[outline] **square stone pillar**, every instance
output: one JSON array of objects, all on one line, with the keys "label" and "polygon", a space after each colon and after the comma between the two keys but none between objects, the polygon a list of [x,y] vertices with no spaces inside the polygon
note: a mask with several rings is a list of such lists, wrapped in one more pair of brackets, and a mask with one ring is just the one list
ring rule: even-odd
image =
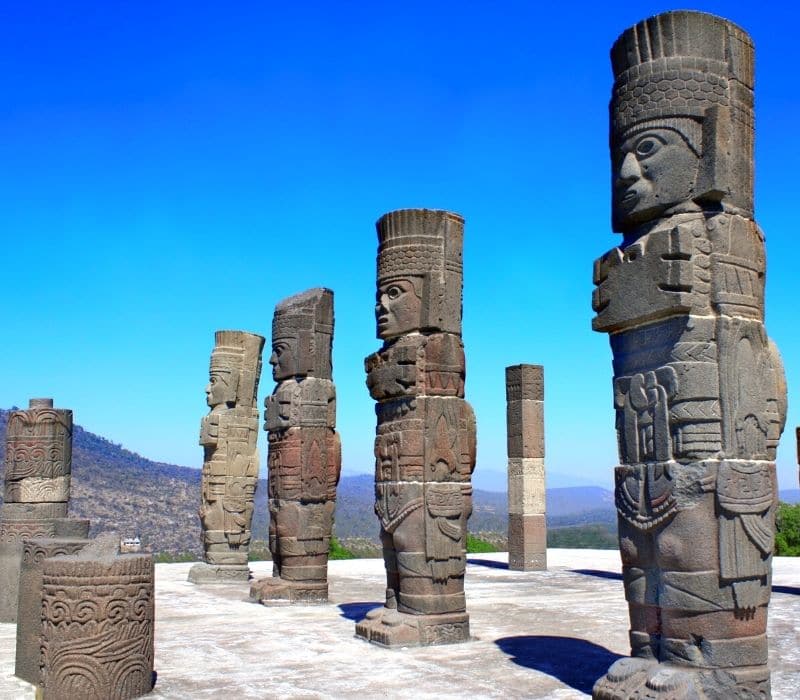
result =
[{"label": "square stone pillar", "polygon": [[546,524],[544,450],[544,389],[543,366],[539,365],[522,364],[506,367],[508,480],[509,527],[508,534],[509,568],[513,570],[546,570]]}]

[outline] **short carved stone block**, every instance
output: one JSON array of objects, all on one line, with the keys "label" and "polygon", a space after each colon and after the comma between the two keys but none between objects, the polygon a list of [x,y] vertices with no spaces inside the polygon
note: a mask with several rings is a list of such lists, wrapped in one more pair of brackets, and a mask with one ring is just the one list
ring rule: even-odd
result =
[{"label": "short carved stone block", "polygon": [[154,570],[152,554],[115,555],[105,542],[96,547],[91,545],[75,555],[45,559],[43,564],[41,666],[44,700],[62,700],[66,698],[100,698],[116,700],[139,697],[153,688]]}]

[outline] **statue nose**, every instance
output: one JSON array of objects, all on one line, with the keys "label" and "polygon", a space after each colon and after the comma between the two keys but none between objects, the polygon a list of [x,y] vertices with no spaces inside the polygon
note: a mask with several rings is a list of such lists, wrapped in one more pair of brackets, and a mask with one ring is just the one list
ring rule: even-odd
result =
[{"label": "statue nose", "polygon": [[626,155],[620,167],[618,178],[618,183],[630,184],[641,178],[641,171],[640,164],[633,153],[629,151]]}]

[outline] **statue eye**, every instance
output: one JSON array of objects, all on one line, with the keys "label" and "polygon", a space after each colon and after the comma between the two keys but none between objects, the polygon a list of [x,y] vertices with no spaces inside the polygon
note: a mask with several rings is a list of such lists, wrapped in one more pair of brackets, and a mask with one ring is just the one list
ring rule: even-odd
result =
[{"label": "statue eye", "polygon": [[653,136],[645,136],[637,142],[634,151],[638,159],[643,159],[651,156],[659,150],[662,144],[660,140]]},{"label": "statue eye", "polygon": [[388,298],[393,300],[398,298],[402,293],[403,290],[397,285],[392,285],[387,289],[386,293]]}]

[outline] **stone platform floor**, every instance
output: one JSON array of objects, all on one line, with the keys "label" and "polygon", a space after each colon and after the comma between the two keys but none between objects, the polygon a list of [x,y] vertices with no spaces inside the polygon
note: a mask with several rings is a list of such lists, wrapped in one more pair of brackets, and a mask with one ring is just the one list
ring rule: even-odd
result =
[{"label": "stone platform floor", "polygon": [[[393,650],[376,647],[354,637],[354,624],[371,608],[383,603],[384,573],[382,560],[331,561],[330,566],[330,601],[327,605],[263,607],[249,601],[247,585],[197,586],[185,581],[191,564],[160,564],[156,566],[156,689],[147,697],[173,700],[293,698],[415,698],[582,698],[590,695],[593,683],[615,659],[627,652],[627,619],[617,551],[550,549],[547,572],[511,572],[504,553],[469,555],[466,589],[473,641],[465,644]],[[773,697],[777,700],[800,699],[800,559],[776,558],[769,626]],[[0,699],[34,699],[34,687],[14,677],[15,625],[0,623]],[[251,563],[255,577],[270,575],[271,562]]]}]

